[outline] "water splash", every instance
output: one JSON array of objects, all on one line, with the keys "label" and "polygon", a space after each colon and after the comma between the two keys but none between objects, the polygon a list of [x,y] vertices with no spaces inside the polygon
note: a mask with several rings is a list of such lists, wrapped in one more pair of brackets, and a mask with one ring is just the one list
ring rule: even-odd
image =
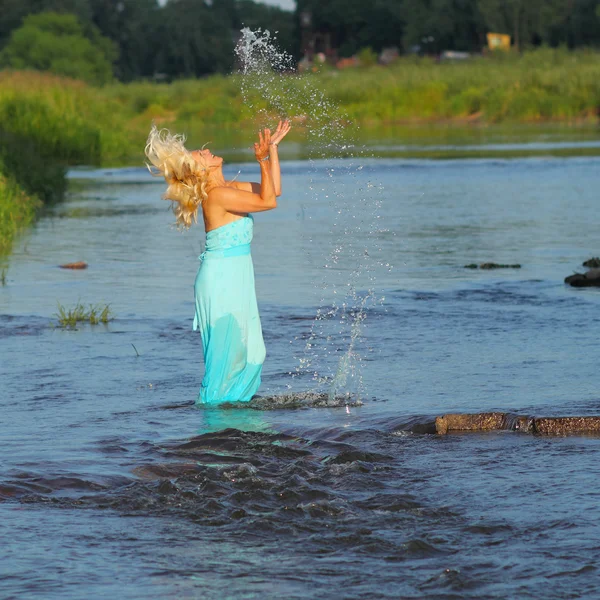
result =
[{"label": "water splash", "polygon": [[381,253],[375,235],[381,231],[378,221],[382,202],[382,188],[375,181],[363,185],[365,161],[370,155],[355,143],[356,128],[318,86],[313,75],[295,74],[295,63],[291,56],[278,49],[275,38],[267,31],[254,31],[244,28],[236,50],[241,78],[240,85],[245,107],[254,117],[260,127],[270,125],[282,118],[289,118],[305,136],[310,168],[307,194],[327,204],[331,218],[327,236],[329,245],[317,255],[313,241],[309,236],[310,262],[320,264],[318,287],[321,291],[319,306],[307,337],[296,340],[298,366],[291,376],[302,379],[308,374],[312,379],[315,392],[326,391],[330,399],[345,397],[349,400],[363,397],[362,366],[364,352],[362,335],[363,323],[371,306],[381,301],[375,290],[376,273],[381,264],[378,258]]}]

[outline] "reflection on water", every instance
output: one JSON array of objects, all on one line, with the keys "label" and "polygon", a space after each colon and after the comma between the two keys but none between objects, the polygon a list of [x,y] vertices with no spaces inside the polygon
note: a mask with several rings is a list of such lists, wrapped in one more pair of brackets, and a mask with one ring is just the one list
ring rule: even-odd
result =
[{"label": "reflection on water", "polygon": [[222,409],[206,407],[199,407],[198,412],[200,419],[200,426],[197,432],[200,434],[219,431],[226,429],[235,429],[246,432],[273,432],[272,425],[266,421],[260,412],[255,410],[239,408],[233,409]]},{"label": "reflection on water", "polygon": [[[407,125],[387,124],[381,127],[370,127],[352,128],[351,135],[352,139],[347,149],[336,147],[327,152],[327,146],[299,126],[295,127],[292,140],[281,145],[280,154],[284,160],[312,160],[318,155],[322,157],[333,156],[340,158],[356,156],[357,148],[365,149],[367,155],[376,158],[435,158],[502,157],[506,158],[533,156],[600,156],[600,129],[594,125],[577,126],[558,124],[513,125],[509,124],[461,125],[434,123],[429,125]],[[255,130],[220,131],[206,134],[207,139],[219,140],[220,146],[213,149],[227,161],[245,162],[254,160],[249,141],[255,136]],[[265,125],[273,126],[269,115],[265,120]],[[191,140],[200,146],[207,140]]]}]

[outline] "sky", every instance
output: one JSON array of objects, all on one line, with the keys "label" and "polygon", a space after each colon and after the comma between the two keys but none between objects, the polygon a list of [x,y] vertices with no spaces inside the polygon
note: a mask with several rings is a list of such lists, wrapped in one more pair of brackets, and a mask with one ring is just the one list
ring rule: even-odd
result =
[{"label": "sky", "polygon": [[[295,10],[296,5],[295,0],[255,0],[261,3],[276,6],[286,10]],[[164,5],[167,0],[158,0],[160,5]]]},{"label": "sky", "polygon": [[257,0],[262,3],[280,7],[286,10],[295,10],[295,0]]}]

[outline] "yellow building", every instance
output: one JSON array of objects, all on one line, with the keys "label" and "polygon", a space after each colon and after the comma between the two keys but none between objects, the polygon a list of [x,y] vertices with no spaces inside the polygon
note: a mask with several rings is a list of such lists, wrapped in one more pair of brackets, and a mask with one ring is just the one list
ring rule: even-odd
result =
[{"label": "yellow building", "polygon": [[510,50],[511,40],[511,36],[506,34],[492,33],[487,33],[487,37],[488,47],[491,50],[503,50],[505,51]]}]

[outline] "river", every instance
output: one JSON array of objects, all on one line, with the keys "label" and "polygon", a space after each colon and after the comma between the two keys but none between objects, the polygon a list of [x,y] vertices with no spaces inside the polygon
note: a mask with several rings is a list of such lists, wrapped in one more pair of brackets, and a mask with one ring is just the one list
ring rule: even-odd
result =
[{"label": "river", "polygon": [[[0,295],[1,406],[0,515],[0,595],[4,598],[314,598],[327,596],[349,598],[593,597],[600,582],[596,557],[600,548],[600,439],[592,437],[543,438],[512,432],[435,436],[418,427],[447,412],[511,411],[529,415],[599,415],[598,355],[599,289],[570,289],[562,280],[600,251],[596,218],[600,185],[600,157],[537,157],[440,160],[393,158],[283,162],[284,193],[276,211],[256,215],[253,254],[267,352],[261,396],[276,399],[261,409],[202,410],[193,406],[202,374],[201,343],[192,328],[194,279],[202,246],[202,227],[183,233],[173,230],[162,186],[143,169],[72,170],[68,199],[53,207],[15,246]],[[313,322],[332,302],[351,320],[365,318],[354,340],[362,405],[318,402],[314,372],[335,374],[350,342],[348,326],[321,331]],[[78,303],[109,303],[115,320],[70,331],[57,326],[57,302],[68,307]],[[467,263],[520,263],[521,269],[484,270],[463,268]],[[230,176],[255,178],[256,166],[241,163],[227,167]],[[374,292],[363,310],[336,299],[350,281],[350,304]],[[90,264],[86,271],[61,270],[57,265],[79,259]],[[299,360],[322,342],[324,350],[303,369]],[[299,399],[300,408],[287,408],[281,396]]]}]

